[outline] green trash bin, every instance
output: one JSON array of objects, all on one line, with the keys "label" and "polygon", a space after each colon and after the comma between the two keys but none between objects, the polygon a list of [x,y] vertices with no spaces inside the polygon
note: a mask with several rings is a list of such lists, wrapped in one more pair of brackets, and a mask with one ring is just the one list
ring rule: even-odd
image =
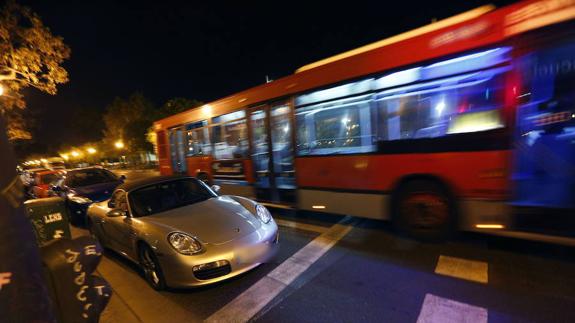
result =
[{"label": "green trash bin", "polygon": [[28,217],[32,223],[37,240],[38,246],[43,246],[53,240],[63,238],[71,239],[71,234],[69,224],[69,219],[65,203],[63,199],[59,197],[51,197],[49,198],[44,198],[29,200],[24,203],[25,210]]}]

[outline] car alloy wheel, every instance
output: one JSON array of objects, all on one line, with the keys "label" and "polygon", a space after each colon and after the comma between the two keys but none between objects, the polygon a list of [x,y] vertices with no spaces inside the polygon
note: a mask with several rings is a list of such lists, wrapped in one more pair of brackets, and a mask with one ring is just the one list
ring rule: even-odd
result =
[{"label": "car alloy wheel", "polygon": [[157,259],[151,248],[147,246],[143,246],[140,250],[140,265],[144,272],[145,280],[156,290],[162,290],[166,287],[163,276],[161,268]]}]

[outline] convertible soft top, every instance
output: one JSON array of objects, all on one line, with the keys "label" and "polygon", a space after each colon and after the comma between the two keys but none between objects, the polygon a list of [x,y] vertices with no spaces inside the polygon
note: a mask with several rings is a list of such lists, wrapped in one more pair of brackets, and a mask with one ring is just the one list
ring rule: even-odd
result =
[{"label": "convertible soft top", "polygon": [[148,177],[140,179],[134,180],[129,180],[116,188],[121,189],[128,192],[141,187],[158,183],[177,179],[194,178],[190,176],[180,175],[169,175],[165,176],[158,176]]}]

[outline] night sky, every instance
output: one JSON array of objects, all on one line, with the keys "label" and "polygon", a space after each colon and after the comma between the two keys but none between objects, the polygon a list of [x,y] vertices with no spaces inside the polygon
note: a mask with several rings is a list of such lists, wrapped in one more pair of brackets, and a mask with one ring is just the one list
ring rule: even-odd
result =
[{"label": "night sky", "polygon": [[[490,2],[481,0],[461,1],[434,0],[417,2],[413,1],[272,1],[152,1],[47,1],[19,0],[38,14],[54,34],[61,36],[72,51],[71,59],[64,64],[70,75],[70,82],[60,87],[56,96],[42,94],[35,90],[26,90],[24,94],[28,103],[28,112],[35,120],[33,150],[39,153],[54,152],[64,144],[79,144],[100,139],[102,129],[101,114],[115,96],[125,97],[138,90],[158,105],[173,97],[185,97],[206,102],[264,83],[266,75],[273,79],[288,75],[300,66],[430,23],[434,17],[439,20]],[[498,7],[515,1],[493,1]]]}]

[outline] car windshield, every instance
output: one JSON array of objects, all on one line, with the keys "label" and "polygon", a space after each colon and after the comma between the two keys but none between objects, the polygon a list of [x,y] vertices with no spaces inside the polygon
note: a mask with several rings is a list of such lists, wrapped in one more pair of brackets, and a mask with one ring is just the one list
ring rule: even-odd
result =
[{"label": "car windshield", "polygon": [[189,205],[203,201],[216,196],[211,190],[198,180],[191,178],[187,178],[158,183],[138,189],[129,194],[130,205],[133,216],[137,217],[150,215]]},{"label": "car windshield", "polygon": [[108,171],[101,169],[85,169],[83,170],[79,170],[67,173],[65,182],[68,187],[79,187],[92,185],[110,182],[118,181],[118,178],[112,173]]}]

